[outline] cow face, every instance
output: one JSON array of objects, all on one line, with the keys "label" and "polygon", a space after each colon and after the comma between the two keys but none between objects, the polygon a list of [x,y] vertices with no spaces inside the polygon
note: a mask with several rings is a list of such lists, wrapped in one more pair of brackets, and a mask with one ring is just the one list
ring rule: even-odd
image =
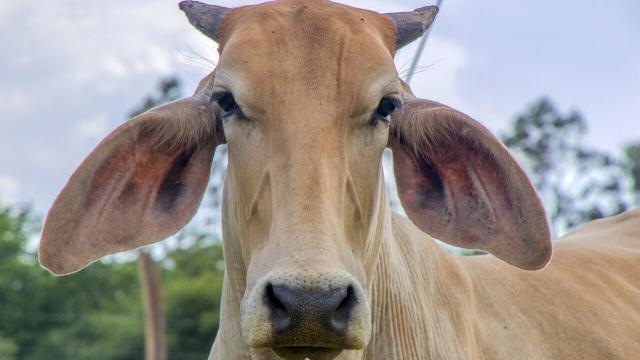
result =
[{"label": "cow face", "polygon": [[400,81],[392,59],[396,49],[424,33],[438,10],[430,6],[407,13],[383,15],[324,1],[293,0],[229,9],[188,1],[180,5],[196,28],[220,43],[220,61],[215,71],[204,79],[193,96],[152,110],[128,122],[106,138],[77,169],[48,213],[40,249],[40,262],[55,274],[74,272],[104,255],[145,245],[177,232],[194,214],[206,185],[216,144],[227,143],[229,159],[222,210],[226,268],[225,293],[233,300],[225,310],[235,314],[245,342],[256,351],[274,352],[287,359],[331,359],[348,349],[363,349],[371,337],[371,286],[382,243],[394,238],[381,168],[381,155],[386,146],[392,148],[399,194],[408,215],[419,228],[454,245],[483,249],[514,265],[528,269],[542,268],[550,256],[549,232],[544,213],[532,185],[504,147],[487,130],[467,116],[438,103],[415,98],[408,87]]},{"label": "cow face", "polygon": [[366,274],[371,273],[371,231],[378,220],[376,201],[380,201],[381,176],[380,159],[388,141],[390,114],[402,105],[401,86],[393,61],[395,30],[392,21],[377,14],[323,2],[282,2],[236,10],[228,13],[211,97],[221,108],[220,116],[228,146],[229,159],[224,209],[234,209],[225,214],[225,224],[233,235],[224,240],[241,255],[246,269],[246,283],[241,313],[243,334],[251,347],[270,347],[282,355],[307,353],[315,359],[321,354],[334,355],[344,349],[361,349],[368,341],[371,326]]}]

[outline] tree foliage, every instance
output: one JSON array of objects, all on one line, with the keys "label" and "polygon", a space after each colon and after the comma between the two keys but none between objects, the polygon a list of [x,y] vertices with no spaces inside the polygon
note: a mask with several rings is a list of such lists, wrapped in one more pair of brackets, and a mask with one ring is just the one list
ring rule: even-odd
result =
[{"label": "tree foliage", "polygon": [[624,161],[631,180],[634,206],[640,207],[640,141],[625,146],[624,151]]},{"label": "tree foliage", "polygon": [[556,235],[564,233],[570,228],[587,221],[619,213],[632,206],[632,191],[630,184],[636,179],[636,194],[638,191],[640,144],[628,147],[626,157],[618,157],[584,145],[584,137],[587,131],[587,125],[582,115],[575,111],[564,114],[560,113],[550,99],[542,98],[537,101],[515,119],[511,130],[502,137],[503,142],[512,150],[521,161],[532,181],[540,193],[554,231]]},{"label": "tree foliage", "polygon": [[182,96],[181,84],[178,78],[174,76],[170,76],[160,80],[157,88],[156,93],[146,96],[139,106],[132,110],[129,115],[130,117],[134,117],[162,104],[176,100]]},{"label": "tree foliage", "polygon": [[[106,261],[97,262],[75,274],[63,277],[54,277],[37,265],[37,254],[29,246],[29,240],[39,232],[29,212],[1,209],[0,217],[0,359],[143,359],[144,343],[141,301],[136,262]],[[161,273],[168,320],[169,357],[179,359],[205,359],[218,329],[218,312],[222,285],[223,271],[218,265],[222,259],[222,249],[218,243],[203,235],[198,236],[186,233],[182,235],[182,243],[191,244],[188,248],[179,247],[169,251],[161,262]]]}]

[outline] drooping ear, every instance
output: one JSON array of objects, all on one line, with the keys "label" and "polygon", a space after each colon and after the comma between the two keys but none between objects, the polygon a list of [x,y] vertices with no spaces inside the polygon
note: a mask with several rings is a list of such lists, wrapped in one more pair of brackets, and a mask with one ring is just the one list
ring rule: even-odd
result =
[{"label": "drooping ear", "polygon": [[419,228],[439,239],[456,246],[484,250],[513,265],[530,270],[542,268],[549,260],[551,255],[550,233],[544,210],[535,190],[528,178],[503,145],[484,127],[463,113],[438,103],[411,97],[405,101],[402,111],[394,113],[389,144],[393,151],[395,176],[400,199],[409,217]]},{"label": "drooping ear", "polygon": [[128,121],[104,139],[76,170],[58,196],[47,215],[39,250],[40,264],[55,274],[65,274],[77,271],[103,256],[149,244],[163,239],[175,233],[191,219],[198,207],[208,182],[212,159],[216,145],[225,141],[218,123],[218,109],[216,105],[210,104],[206,95],[200,94],[153,109]]}]

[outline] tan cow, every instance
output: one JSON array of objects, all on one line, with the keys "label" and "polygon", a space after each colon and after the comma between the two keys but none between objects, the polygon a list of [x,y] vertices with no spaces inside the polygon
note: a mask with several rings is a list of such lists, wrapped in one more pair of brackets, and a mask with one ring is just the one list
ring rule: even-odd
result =
[{"label": "tan cow", "polygon": [[[411,12],[385,15],[324,1],[286,0],[229,10],[191,1],[180,3],[192,24],[220,44],[220,60],[215,72],[203,79],[194,96],[157,108],[126,123],[99,144],[73,175],[48,213],[40,249],[40,263],[55,274],[74,272],[105,255],[155,242],[175,233],[192,217],[205,190],[215,146],[227,143],[229,159],[222,210],[225,269],[221,325],[210,359],[470,359],[636,359],[640,357],[640,212],[635,211],[589,224],[556,243],[554,261],[540,272],[524,271],[544,268],[552,253],[545,213],[530,182],[502,144],[477,122],[450,107],[415,98],[399,78],[392,58],[398,48],[423,34],[437,11],[432,6]],[[391,212],[383,180],[381,155],[386,146],[392,149],[400,198],[411,221]],[[446,254],[427,233],[457,246],[483,249],[495,255],[461,258]]]}]

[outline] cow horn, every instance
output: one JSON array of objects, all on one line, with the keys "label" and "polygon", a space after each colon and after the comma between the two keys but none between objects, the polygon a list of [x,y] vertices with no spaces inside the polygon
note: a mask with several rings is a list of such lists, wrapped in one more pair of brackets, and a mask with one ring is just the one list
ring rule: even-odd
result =
[{"label": "cow horn", "polygon": [[184,11],[190,23],[197,29],[205,35],[215,41],[219,41],[219,27],[225,14],[226,14],[232,9],[220,6],[206,4],[196,1],[192,1],[181,1],[179,4],[179,8]]},{"label": "cow horn", "polygon": [[439,10],[437,6],[427,6],[408,12],[388,13],[386,14],[394,23],[396,27],[396,50],[401,48],[423,35],[430,26]]}]

